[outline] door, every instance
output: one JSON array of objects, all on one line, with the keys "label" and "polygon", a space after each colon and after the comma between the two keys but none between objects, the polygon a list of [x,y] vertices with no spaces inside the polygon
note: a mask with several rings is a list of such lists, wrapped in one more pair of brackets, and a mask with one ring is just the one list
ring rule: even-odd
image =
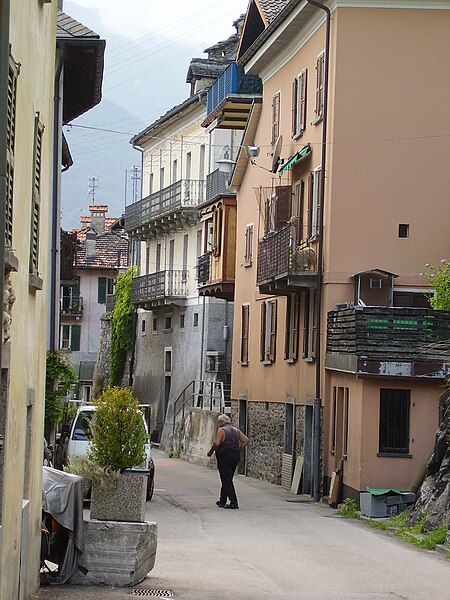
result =
[{"label": "door", "polygon": [[311,495],[312,491],[312,445],[313,423],[313,406],[306,405],[305,410],[305,426],[304,449],[304,459],[302,483],[302,493]]},{"label": "door", "polygon": [[285,403],[285,417],[284,440],[284,451],[282,457],[282,486],[287,489],[291,489],[294,459],[294,405],[291,403]]},{"label": "door", "polygon": [[[240,399],[239,402],[239,427],[240,431],[246,435],[248,434],[248,411],[247,400]],[[238,467],[238,473],[245,475],[246,473],[246,466],[247,448],[245,448],[241,453],[240,461]]]}]

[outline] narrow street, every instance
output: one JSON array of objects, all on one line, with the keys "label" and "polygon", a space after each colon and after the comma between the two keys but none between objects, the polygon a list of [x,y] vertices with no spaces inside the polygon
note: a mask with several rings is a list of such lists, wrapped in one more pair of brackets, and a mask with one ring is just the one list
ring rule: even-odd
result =
[{"label": "narrow street", "polygon": [[[172,591],[175,598],[190,600],[244,600],[267,599],[300,600],[379,600],[399,598],[410,600],[446,600],[450,598],[450,562],[432,553],[417,550],[366,526],[337,517],[336,512],[324,506],[307,503],[287,502],[295,497],[278,487],[241,476],[237,476],[237,489],[241,507],[239,511],[226,511],[215,506],[218,492],[217,472],[178,460],[166,458],[162,453],[155,453],[157,473],[155,497],[148,505],[148,520],[158,521],[158,548],[156,565],[149,578],[140,587]],[[57,600],[129,598],[130,591],[106,589],[98,590],[66,588],[41,590],[41,599]]]}]

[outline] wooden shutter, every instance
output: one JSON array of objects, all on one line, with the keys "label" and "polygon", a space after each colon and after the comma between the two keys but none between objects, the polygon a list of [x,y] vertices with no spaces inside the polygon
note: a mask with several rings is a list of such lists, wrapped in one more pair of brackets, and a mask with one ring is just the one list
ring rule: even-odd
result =
[{"label": "wooden shutter", "polygon": [[315,113],[317,118],[324,116],[323,115],[324,87],[324,52],[318,56],[316,64],[316,100]]},{"label": "wooden shutter", "polygon": [[98,280],[98,303],[101,304],[105,304],[106,302],[106,291],[107,281],[106,277],[99,277]]},{"label": "wooden shutter", "polygon": [[32,187],[32,198],[31,203],[32,207],[31,222],[30,247],[30,254],[29,267],[30,273],[37,273],[39,264],[39,240],[40,218],[40,203],[41,181],[42,159],[42,142],[44,127],[39,119],[39,113],[36,113],[35,119],[34,136],[33,166]]},{"label": "wooden shutter", "polygon": [[276,346],[277,324],[277,300],[270,301],[270,324],[269,355],[269,361],[274,362],[276,358]]},{"label": "wooden shutter", "polygon": [[241,343],[241,364],[248,365],[248,352],[249,330],[249,305],[242,305],[242,320]]},{"label": "wooden shutter", "polygon": [[303,330],[303,335],[302,358],[308,358],[309,326],[309,315],[310,301],[309,292],[304,292],[304,307]]},{"label": "wooden shutter", "polygon": [[305,211],[304,202],[305,186],[305,182],[302,178],[297,184],[296,189],[296,193],[299,195],[296,199],[296,208],[297,214],[295,215],[297,218],[297,222],[296,226],[297,230],[297,243],[305,239],[306,226],[304,213]]},{"label": "wooden shutter", "polygon": [[299,335],[299,326],[300,308],[299,295],[295,294],[293,301],[294,305],[293,310],[293,315],[291,327],[292,337],[292,356],[291,358],[295,361],[298,357]]},{"label": "wooden shutter", "polygon": [[306,127],[306,121],[307,99],[307,71],[306,69],[301,72],[299,79],[298,91],[299,97],[299,109],[298,107],[299,115],[299,129],[298,134],[303,133]]},{"label": "wooden shutter", "polygon": [[286,303],[286,311],[285,334],[285,342],[284,359],[286,360],[290,359],[290,353],[291,339],[290,335],[291,331],[291,311],[292,295],[288,295]]},{"label": "wooden shutter", "polygon": [[320,167],[315,173],[316,202],[315,205],[315,231],[313,231],[313,235],[316,236],[322,234],[319,230],[319,223],[321,207],[322,180],[322,173]]},{"label": "wooden shutter", "polygon": [[6,191],[5,214],[5,246],[12,246],[13,214],[14,166],[15,133],[16,125],[16,109],[17,87],[17,82],[19,71],[19,66],[10,55],[9,60],[7,99],[6,132]]},{"label": "wooden shutter", "polygon": [[317,328],[316,305],[316,293],[314,290],[311,294],[311,301],[309,307],[309,311],[312,311],[312,324],[311,347],[310,351],[311,358],[316,358],[316,341],[318,333]]},{"label": "wooden shutter", "polygon": [[311,171],[308,178],[308,199],[306,221],[306,239],[309,239],[312,235],[313,210],[314,179],[314,175]]},{"label": "wooden shutter", "polygon": [[279,136],[279,131],[280,109],[280,93],[278,92],[273,96],[272,109],[272,145],[275,144]]},{"label": "wooden shutter", "polygon": [[298,78],[294,78],[292,86],[292,138],[296,137],[298,133],[297,127],[298,119],[298,111],[299,89],[299,82]]},{"label": "wooden shutter", "polygon": [[252,261],[253,236],[253,225],[247,225],[246,229],[245,238],[245,256],[244,258],[245,266],[251,265]]},{"label": "wooden shutter", "polygon": [[287,297],[286,323],[285,342],[285,360],[291,360],[296,361],[298,357],[299,333],[299,311],[300,303],[298,294],[292,294]]},{"label": "wooden shutter", "polygon": [[277,186],[275,190],[276,192],[276,204],[275,227],[276,231],[280,229],[286,225],[290,218],[291,212],[291,202],[292,190],[291,186]]},{"label": "wooden shutter", "polygon": [[265,361],[266,349],[266,303],[264,300],[261,304],[261,313],[260,317],[261,321],[260,328],[261,326],[260,333],[260,361]]},{"label": "wooden shutter", "polygon": [[81,325],[71,325],[71,332],[70,349],[73,351],[79,351],[80,349]]}]

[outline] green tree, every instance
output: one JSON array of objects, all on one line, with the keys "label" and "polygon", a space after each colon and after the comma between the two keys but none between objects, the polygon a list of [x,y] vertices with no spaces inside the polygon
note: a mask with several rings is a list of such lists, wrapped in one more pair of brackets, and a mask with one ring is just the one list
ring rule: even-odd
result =
[{"label": "green tree", "polygon": [[67,412],[71,411],[65,399],[72,387],[77,381],[76,373],[68,361],[65,355],[60,351],[49,351],[47,354],[46,367],[46,383],[45,406],[45,429],[47,433],[63,419]]},{"label": "green tree", "polygon": [[124,374],[126,358],[128,353],[132,346],[133,336],[133,323],[134,307],[132,301],[132,280],[136,275],[137,272],[136,267],[131,267],[124,273],[118,276],[115,293],[115,306],[111,318],[111,342],[109,382],[110,386],[115,386],[120,385]]},{"label": "green tree", "polygon": [[130,388],[122,388],[114,387],[105,391],[96,402],[97,409],[92,426],[93,436],[90,454],[92,461],[103,469],[118,472],[140,465],[145,459],[145,444],[149,441],[145,428],[142,412],[137,401],[133,396]]},{"label": "green tree", "polygon": [[429,300],[432,308],[440,310],[450,310],[450,259],[442,259],[439,265],[435,266],[427,264],[426,267],[427,269],[424,274],[426,277],[429,283],[435,290],[435,295]]}]

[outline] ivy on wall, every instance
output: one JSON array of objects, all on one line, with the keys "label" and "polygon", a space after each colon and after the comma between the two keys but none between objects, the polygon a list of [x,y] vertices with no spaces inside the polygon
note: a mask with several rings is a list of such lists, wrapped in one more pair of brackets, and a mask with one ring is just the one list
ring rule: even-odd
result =
[{"label": "ivy on wall", "polygon": [[425,273],[424,273],[429,283],[435,290],[435,295],[430,300],[431,308],[443,310],[450,310],[450,259],[442,259],[439,265],[435,266],[431,265],[426,265],[427,269]]},{"label": "ivy on wall", "polygon": [[68,411],[70,412],[69,407],[65,399],[72,387],[77,381],[77,377],[75,371],[69,363],[65,355],[60,351],[50,351],[47,353],[46,368],[46,382],[45,405],[45,431],[50,431],[54,426],[63,421]]},{"label": "ivy on wall", "polygon": [[136,276],[137,272],[136,267],[130,267],[127,271],[118,277],[115,292],[115,306],[111,316],[111,341],[110,362],[109,383],[111,387],[122,385],[121,384],[124,372],[127,354],[131,348],[133,339],[133,323],[134,307],[132,301],[132,279]]}]

